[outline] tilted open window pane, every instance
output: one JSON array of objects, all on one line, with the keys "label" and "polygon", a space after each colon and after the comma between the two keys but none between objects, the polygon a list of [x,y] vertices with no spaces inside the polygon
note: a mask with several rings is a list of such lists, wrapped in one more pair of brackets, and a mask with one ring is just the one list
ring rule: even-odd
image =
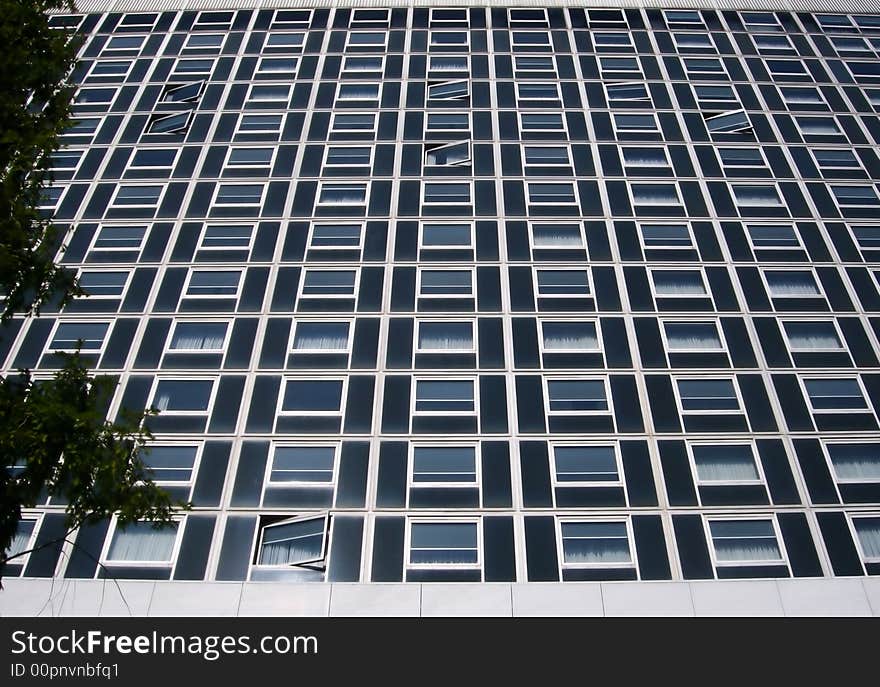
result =
[{"label": "tilted open window pane", "polygon": [[326,517],[287,522],[266,526],[263,530],[258,562],[261,565],[296,565],[319,561],[324,557],[324,544],[326,525]]}]

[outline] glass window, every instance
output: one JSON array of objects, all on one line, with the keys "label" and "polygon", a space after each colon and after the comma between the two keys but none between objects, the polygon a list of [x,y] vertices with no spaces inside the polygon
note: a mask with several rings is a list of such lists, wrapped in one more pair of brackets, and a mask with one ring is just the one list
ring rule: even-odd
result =
[{"label": "glass window", "polygon": [[463,248],[472,246],[472,226],[468,224],[444,224],[424,223],[421,227],[421,243],[423,248]]},{"label": "glass window", "polygon": [[780,207],[784,206],[783,202],[778,190],[775,186],[767,185],[751,185],[733,184],[732,188],[734,199],[737,205],[741,206]]},{"label": "glass window", "polygon": [[127,75],[133,63],[131,60],[103,60],[94,62],[89,73],[89,77],[118,77],[120,81]]},{"label": "glass window", "polygon": [[473,276],[471,270],[419,270],[420,282],[419,295],[424,296],[437,296],[441,297],[458,296],[471,296],[473,291]]},{"label": "glass window", "polygon": [[[204,81],[196,81],[196,82],[180,85],[167,87],[163,93],[161,98],[161,102],[171,102],[175,103],[184,102],[192,102],[198,99],[202,92],[204,85]],[[184,115],[190,113],[180,113]]]},{"label": "glass window", "polygon": [[471,187],[469,183],[450,183],[424,182],[424,203],[453,203],[458,204],[471,202]]},{"label": "glass window", "polygon": [[693,245],[689,229],[686,224],[640,224],[639,226],[643,243],[646,248],[689,248]]},{"label": "glass window", "polygon": [[844,348],[833,322],[821,321],[787,321],[782,323],[783,327],[790,349],[796,351],[839,350]]},{"label": "glass window", "polygon": [[592,566],[599,565],[631,565],[633,561],[626,521],[562,521],[560,525],[564,565]]},{"label": "glass window", "polygon": [[871,517],[862,516],[853,518],[854,527],[864,560],[868,562],[875,562],[880,561],[880,517],[875,516]]},{"label": "glass window", "polygon": [[318,270],[310,269],[305,272],[302,291],[302,296],[339,296],[346,297],[354,295],[355,291],[356,272],[352,270]]},{"label": "glass window", "polygon": [[178,133],[187,129],[192,112],[183,112],[167,116],[154,116],[150,121],[147,128],[147,133]]},{"label": "glass window", "polygon": [[557,322],[545,321],[541,323],[543,349],[550,352],[561,351],[592,351],[600,349],[596,325],[594,322],[569,322],[563,321]]},{"label": "glass window", "polygon": [[841,481],[863,481],[880,482],[880,443],[860,442],[858,443],[841,443],[825,444],[827,449],[836,478]]},{"label": "glass window", "polygon": [[812,152],[821,170],[829,169],[833,170],[852,169],[860,170],[861,166],[855,155],[851,150],[836,149],[812,149]]},{"label": "glass window", "polygon": [[378,32],[366,31],[352,31],[347,33],[347,45],[361,47],[385,47],[387,36],[387,32],[382,31]]},{"label": "glass window", "polygon": [[252,85],[245,104],[245,108],[253,108],[258,107],[265,108],[274,106],[278,108],[285,108],[290,100],[290,85],[273,84],[271,85]]},{"label": "glass window", "polygon": [[783,558],[778,543],[772,519],[766,519],[752,519],[710,520],[708,524],[716,560],[719,564],[730,563],[753,563],[782,562]]},{"label": "glass window", "polygon": [[517,93],[518,100],[559,100],[560,98],[558,83],[516,83]]},{"label": "glass window", "polygon": [[224,322],[178,322],[175,327],[170,346],[170,350],[203,351],[223,350],[225,342],[228,324]]},{"label": "glass window", "polygon": [[206,59],[179,59],[176,64],[172,72],[172,77],[189,78],[200,76],[205,77],[209,76],[214,66],[215,60],[211,58]]},{"label": "glass window", "polygon": [[207,225],[199,247],[204,250],[224,250],[230,248],[236,248],[245,249],[250,247],[253,233],[253,225]]},{"label": "glass window", "polygon": [[816,411],[861,411],[868,410],[868,405],[863,395],[860,385],[856,379],[809,379],[803,381],[812,408]]},{"label": "glass window", "polygon": [[18,521],[14,535],[11,543],[5,552],[5,557],[8,559],[17,556],[22,556],[14,562],[21,563],[23,558],[22,554],[32,548],[31,542],[37,523],[37,519],[23,518]]},{"label": "glass window", "polygon": [[678,190],[675,184],[639,183],[634,183],[630,186],[632,193],[634,205],[680,205],[681,201],[678,194]]},{"label": "glass window", "polygon": [[412,522],[410,526],[409,556],[408,561],[411,566],[476,566],[479,562],[478,535],[478,525],[474,522]]},{"label": "glass window", "polygon": [[311,412],[338,413],[341,407],[343,386],[343,380],[287,380],[283,396],[281,411],[294,413]]},{"label": "glass window", "polygon": [[276,79],[294,78],[299,62],[298,58],[265,57],[261,57],[256,67],[255,76]]},{"label": "glass window", "polygon": [[154,207],[158,204],[163,188],[162,186],[119,186],[112,205],[118,206],[141,207]]},{"label": "glass window", "polygon": [[328,146],[325,165],[330,166],[339,166],[370,165],[372,162],[372,148],[369,146]]},{"label": "glass window", "polygon": [[665,322],[664,329],[669,351],[702,351],[723,350],[723,345],[715,322]]},{"label": "glass window", "polygon": [[460,142],[451,144],[438,146],[426,145],[426,164],[430,166],[454,166],[458,165],[469,164],[471,160],[470,142]]},{"label": "glass window", "polygon": [[553,447],[554,473],[556,483],[565,486],[571,486],[575,484],[602,483],[618,483],[620,480],[615,449],[613,445],[596,446],[592,445],[558,445]]},{"label": "glass window", "polygon": [[603,412],[609,410],[604,380],[548,380],[547,384],[550,413],[559,412],[565,413],[576,412]]},{"label": "glass window", "polygon": [[443,321],[441,322],[420,322],[418,326],[418,349],[422,351],[443,352],[470,351],[474,350],[474,335],[472,322],[457,322]]},{"label": "glass window", "polygon": [[564,127],[563,118],[561,113],[520,113],[521,127],[523,131],[564,131]]},{"label": "glass window", "polygon": [[800,248],[800,242],[797,234],[793,226],[789,224],[746,224],[746,230],[749,238],[754,248],[758,249],[773,248]]},{"label": "glass window", "polygon": [[708,293],[704,284],[702,272],[698,270],[652,270],[651,275],[655,292],[659,296],[704,296]]},{"label": "glass window", "polygon": [[239,122],[238,129],[238,133],[272,133],[276,134],[280,131],[282,120],[282,115],[253,115],[243,114]]},{"label": "glass window", "polygon": [[177,538],[179,523],[174,521],[170,526],[159,529],[155,528],[152,522],[144,521],[137,521],[123,526],[119,524],[115,529],[105,558],[107,562],[143,563],[171,563]]},{"label": "glass window", "polygon": [[769,270],[764,272],[771,297],[801,297],[822,296],[812,271],[803,270]]},{"label": "glass window", "polygon": [[348,349],[350,326],[349,322],[305,322],[301,321],[297,323],[293,343],[293,349],[297,351],[344,351]]},{"label": "glass window", "polygon": [[153,404],[159,411],[176,413],[181,412],[203,412],[208,410],[214,385],[213,380],[172,380],[162,379],[157,383]]},{"label": "glass window", "polygon": [[469,97],[469,85],[467,81],[461,80],[457,81],[448,81],[436,84],[429,84],[428,89],[428,96],[429,100],[454,100],[463,99]]},{"label": "glass window", "polygon": [[430,31],[429,38],[430,47],[436,47],[440,48],[449,47],[467,47],[469,42],[469,36],[467,32],[463,31]]},{"label": "glass window", "polygon": [[79,277],[79,285],[88,296],[93,297],[109,297],[113,298],[122,296],[128,277],[128,272],[111,272],[83,271]]},{"label": "glass window", "polygon": [[532,245],[536,248],[567,248],[584,249],[584,244],[583,234],[580,225],[563,223],[534,223],[530,225],[531,231]]},{"label": "glass window", "polygon": [[412,481],[414,486],[438,485],[446,487],[459,485],[472,486],[477,483],[477,473],[476,450],[471,446],[415,446],[413,450]]},{"label": "glass window", "polygon": [[569,182],[563,183],[539,183],[527,182],[528,198],[528,202],[538,204],[564,204],[568,205],[577,203],[577,199],[574,184]]},{"label": "glass window", "polygon": [[384,69],[384,57],[378,56],[345,56],[343,59],[342,74],[344,78],[346,76],[358,78],[366,78],[381,77]]},{"label": "glass window", "polygon": [[273,455],[269,477],[269,482],[276,485],[321,484],[333,484],[336,450],[333,446],[276,446]]},{"label": "glass window", "polygon": [[739,410],[739,403],[733,382],[729,379],[689,379],[687,380],[678,380],[677,385],[683,411],[734,411]]},{"label": "glass window", "polygon": [[705,483],[754,482],[760,480],[760,476],[750,444],[693,444],[691,448],[697,475],[698,481]]},{"label": "glass window", "polygon": [[474,382],[470,380],[416,380],[415,407],[415,412],[435,412],[439,413],[462,412],[471,413],[475,410],[474,395]]},{"label": "glass window", "polygon": [[327,183],[321,185],[318,201],[319,204],[326,205],[364,205],[366,202],[367,190],[367,183],[340,184],[334,183]]},{"label": "glass window", "polygon": [[270,32],[266,38],[265,47],[273,51],[283,51],[298,52],[302,49],[305,37],[303,33],[275,32]]},{"label": "glass window", "polygon": [[130,167],[137,168],[170,168],[174,163],[177,157],[178,150],[170,148],[144,148],[135,151],[130,163]]},{"label": "glass window", "polygon": [[339,101],[366,100],[377,101],[379,98],[380,85],[376,83],[341,83],[338,88],[337,99]]},{"label": "glass window", "polygon": [[186,297],[235,297],[238,292],[241,273],[236,270],[206,271],[202,270],[191,272],[188,286],[185,292]]},{"label": "glass window", "polygon": [[832,185],[831,190],[838,205],[843,206],[880,206],[880,199],[874,186]]},{"label": "glass window", "polygon": [[671,166],[667,157],[666,149],[661,147],[646,147],[642,146],[636,147],[631,146],[621,148],[624,165],[628,167],[659,167],[670,168]]},{"label": "glass window", "polygon": [[325,517],[290,520],[266,526],[262,529],[258,560],[258,565],[287,566],[294,566],[322,560],[324,556],[326,521]]},{"label": "glass window", "polygon": [[338,249],[360,248],[361,242],[363,225],[355,224],[322,224],[313,226],[309,248],[332,249]]},{"label": "glass window", "polygon": [[109,323],[103,322],[60,322],[50,343],[50,349],[57,350],[72,351],[80,347],[82,351],[97,351],[101,349],[109,327]]},{"label": "glass window", "polygon": [[822,106],[822,109],[827,109],[825,101],[821,94],[816,87],[808,86],[780,86],[779,91],[784,101],[789,105],[817,105]]},{"label": "glass window", "polygon": [[258,205],[262,202],[262,198],[264,187],[262,184],[219,184],[215,204],[220,205]]},{"label": "glass window", "polygon": [[206,53],[219,53],[223,44],[224,34],[189,34],[182,51],[184,54],[197,52]]},{"label": "glass window", "polygon": [[797,116],[794,118],[798,127],[806,140],[810,140],[816,136],[821,136],[825,137],[832,136],[844,140],[845,138],[839,126],[833,117]]},{"label": "glass window", "polygon": [[147,470],[147,474],[155,483],[187,483],[192,481],[197,452],[197,446],[171,445],[163,446],[162,445],[150,446],[144,451],[140,455]]},{"label": "glass window", "polygon": [[704,85],[692,84],[692,86],[696,100],[701,105],[717,106],[719,103],[739,105],[739,99],[731,86],[724,85],[708,84]]},{"label": "glass window", "polygon": [[588,271],[567,269],[563,270],[539,269],[536,273],[538,296],[567,296],[582,297],[590,294]]}]

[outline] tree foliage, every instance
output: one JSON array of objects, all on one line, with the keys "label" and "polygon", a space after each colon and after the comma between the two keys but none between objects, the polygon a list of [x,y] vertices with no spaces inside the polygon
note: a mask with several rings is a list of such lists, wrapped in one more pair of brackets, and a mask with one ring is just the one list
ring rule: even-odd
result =
[{"label": "tree foliage", "polygon": [[65,30],[50,29],[46,11],[52,9],[73,9],[72,0],[0,0],[0,149],[0,232],[0,289],[5,297],[2,319],[7,321],[15,311],[39,314],[41,306],[54,297],[65,301],[79,292],[75,282],[67,272],[54,263],[60,237],[51,219],[41,216],[38,206],[46,184],[51,155],[58,147],[60,133],[71,124],[71,99],[74,87],[64,80],[75,64],[79,39]]},{"label": "tree foliage", "polygon": [[[54,505],[65,504],[68,531],[116,515],[122,524],[146,518],[159,527],[170,523],[173,508],[189,506],[172,502],[169,494],[152,482],[142,457],[151,434],[143,427],[147,412],[123,413],[115,423],[105,418],[118,381],[111,377],[91,375],[85,360],[77,353],[63,356],[63,366],[50,379],[35,378],[27,369],[0,379],[0,575],[6,561],[23,509],[43,504],[49,497]],[[71,125],[71,100],[76,87],[66,82],[74,66],[80,40],[68,31],[50,28],[46,11],[56,9],[74,10],[72,0],[0,0],[0,275],[0,293],[4,298],[0,320],[6,324],[13,316],[36,317],[49,301],[62,305],[83,293],[73,277],[54,262],[63,238],[50,219],[41,213],[38,205],[48,183],[51,156],[58,149],[61,133]]]}]

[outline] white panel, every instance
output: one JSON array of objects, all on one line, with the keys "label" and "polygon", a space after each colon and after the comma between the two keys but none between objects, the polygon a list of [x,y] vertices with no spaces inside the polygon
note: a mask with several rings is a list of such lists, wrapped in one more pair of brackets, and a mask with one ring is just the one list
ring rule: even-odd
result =
[{"label": "white panel", "polygon": [[366,616],[370,617],[387,616],[411,616],[415,617],[419,616],[421,586],[413,584],[394,584],[375,583],[371,584],[334,584],[331,595],[330,606],[330,616]]},{"label": "white panel", "polygon": [[511,584],[478,583],[422,584],[422,616],[441,616],[445,617],[460,616],[508,616],[512,615],[511,592]]},{"label": "white panel", "polygon": [[880,578],[866,578],[861,581],[874,615],[876,616],[880,616]]},{"label": "white panel", "polygon": [[244,583],[238,615],[244,616],[280,616],[323,617],[329,614],[331,586],[319,584],[263,583]]},{"label": "white panel", "polygon": [[153,617],[178,616],[237,616],[242,589],[241,583],[161,582],[157,582],[148,614]]},{"label": "white panel", "polygon": [[602,592],[606,616],[694,616],[689,584],[654,582],[623,582],[621,583],[602,583]]},{"label": "white panel", "polygon": [[518,616],[548,616],[555,617],[570,616],[579,617],[604,615],[601,585],[593,583],[528,583],[512,585],[513,599],[513,615]]},{"label": "white panel", "polygon": [[778,584],[786,616],[840,616],[851,615],[860,616],[871,615],[871,609],[861,579],[835,579],[833,580],[780,580]]},{"label": "white panel", "polygon": [[783,616],[783,609],[777,586],[774,581],[703,581],[690,583],[693,606],[697,616]]}]

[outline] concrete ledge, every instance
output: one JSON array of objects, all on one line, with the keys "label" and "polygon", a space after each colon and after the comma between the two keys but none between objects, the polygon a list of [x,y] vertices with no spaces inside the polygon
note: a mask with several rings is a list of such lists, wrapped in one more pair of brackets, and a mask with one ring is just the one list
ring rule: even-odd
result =
[{"label": "concrete ledge", "polygon": [[880,616],[880,579],[860,578],[671,582],[577,583],[391,584],[304,584],[261,582],[164,582],[93,580],[8,579],[0,593],[0,617],[120,616],[185,617],[197,616],[378,617],[579,616]]}]

